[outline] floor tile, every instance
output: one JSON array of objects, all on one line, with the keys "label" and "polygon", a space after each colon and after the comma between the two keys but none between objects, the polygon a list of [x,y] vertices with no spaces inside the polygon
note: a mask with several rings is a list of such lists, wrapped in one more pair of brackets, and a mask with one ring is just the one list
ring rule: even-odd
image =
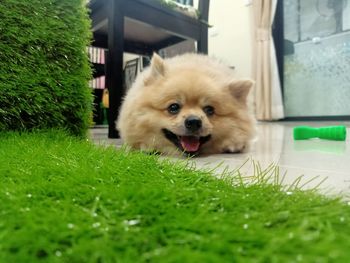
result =
[{"label": "floor tile", "polygon": [[[219,173],[225,169],[233,170],[245,164],[240,170],[248,176],[254,174],[254,164],[258,163],[263,169],[269,167],[272,163],[276,164],[279,168],[280,175],[285,174],[284,184],[289,185],[302,176],[299,185],[300,186],[308,182],[303,188],[312,188],[324,181],[320,187],[322,192],[350,194],[350,122],[343,122],[339,123],[331,122],[260,122],[258,125],[258,134],[251,147],[247,152],[239,154],[222,154],[193,158],[194,165],[199,168],[210,169],[217,167],[216,172]],[[345,141],[335,141],[315,139],[309,140],[294,141],[292,134],[294,126],[303,125],[307,125],[315,127],[319,127],[333,125],[346,125],[348,137]],[[95,143],[104,145],[109,144],[120,146],[122,144],[121,140],[111,139],[107,139],[107,127],[101,127],[90,130],[91,138]]]}]

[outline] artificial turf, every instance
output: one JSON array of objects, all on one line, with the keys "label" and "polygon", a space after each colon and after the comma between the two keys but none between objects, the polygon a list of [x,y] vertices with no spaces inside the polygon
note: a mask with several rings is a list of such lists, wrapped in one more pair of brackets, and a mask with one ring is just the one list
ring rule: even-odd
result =
[{"label": "artificial turf", "polygon": [[[268,184],[265,179],[255,180],[253,184],[244,183],[238,171],[220,180],[205,171],[197,171],[184,161],[180,162],[161,160],[156,156],[104,147],[98,147],[87,141],[68,136],[61,132],[50,131],[34,133],[0,133],[0,262],[292,262],[350,262],[350,206],[339,199],[322,196],[314,192],[291,189],[287,192],[278,184]],[[254,178],[263,178],[264,171],[258,171]]]},{"label": "artificial turf", "polygon": [[91,121],[92,95],[88,82],[91,78],[91,70],[86,47],[91,44],[91,22],[85,7],[87,0],[0,0],[0,131],[13,130],[19,131],[36,129],[59,128],[66,129],[72,134],[85,136]]}]

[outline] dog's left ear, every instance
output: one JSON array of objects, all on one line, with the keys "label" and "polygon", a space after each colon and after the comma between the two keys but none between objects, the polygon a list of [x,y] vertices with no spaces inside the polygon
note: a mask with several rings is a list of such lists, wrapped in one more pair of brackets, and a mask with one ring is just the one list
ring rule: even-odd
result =
[{"label": "dog's left ear", "polygon": [[164,76],[165,72],[165,68],[164,61],[157,53],[153,53],[152,59],[151,62],[151,75],[154,77]]},{"label": "dog's left ear", "polygon": [[242,80],[233,80],[233,81],[229,83],[229,89],[234,98],[236,98],[239,102],[246,103],[247,97],[249,93],[249,92],[254,84],[254,81],[248,79],[244,79]]},{"label": "dog's left ear", "polygon": [[164,76],[166,71],[166,67],[164,63],[164,61],[158,54],[154,53],[153,54],[150,67],[150,74],[145,80],[145,84],[147,84],[151,82],[156,79]]}]

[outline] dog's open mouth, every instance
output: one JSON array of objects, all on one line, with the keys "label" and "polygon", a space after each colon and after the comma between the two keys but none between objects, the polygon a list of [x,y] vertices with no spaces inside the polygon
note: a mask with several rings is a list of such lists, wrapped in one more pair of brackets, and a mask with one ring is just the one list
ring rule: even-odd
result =
[{"label": "dog's open mouth", "polygon": [[162,129],[163,132],[166,138],[169,140],[182,151],[189,154],[197,154],[201,146],[205,143],[210,140],[211,136],[212,135],[203,136],[205,137],[197,136],[183,136],[177,135],[166,129]]}]

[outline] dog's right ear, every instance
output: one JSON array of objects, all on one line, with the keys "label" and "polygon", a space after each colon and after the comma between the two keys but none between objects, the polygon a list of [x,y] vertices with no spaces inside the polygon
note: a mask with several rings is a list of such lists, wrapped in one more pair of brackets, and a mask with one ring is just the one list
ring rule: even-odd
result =
[{"label": "dog's right ear", "polygon": [[229,85],[229,90],[230,90],[232,95],[240,102],[244,103],[245,104],[246,102],[249,91],[250,91],[254,84],[254,81],[247,79],[242,79],[240,80],[233,80]]},{"label": "dog's right ear", "polygon": [[156,79],[157,79],[164,76],[166,71],[166,67],[164,63],[164,61],[158,54],[154,53],[153,54],[150,67],[150,74],[144,81],[146,85],[155,80]]}]

